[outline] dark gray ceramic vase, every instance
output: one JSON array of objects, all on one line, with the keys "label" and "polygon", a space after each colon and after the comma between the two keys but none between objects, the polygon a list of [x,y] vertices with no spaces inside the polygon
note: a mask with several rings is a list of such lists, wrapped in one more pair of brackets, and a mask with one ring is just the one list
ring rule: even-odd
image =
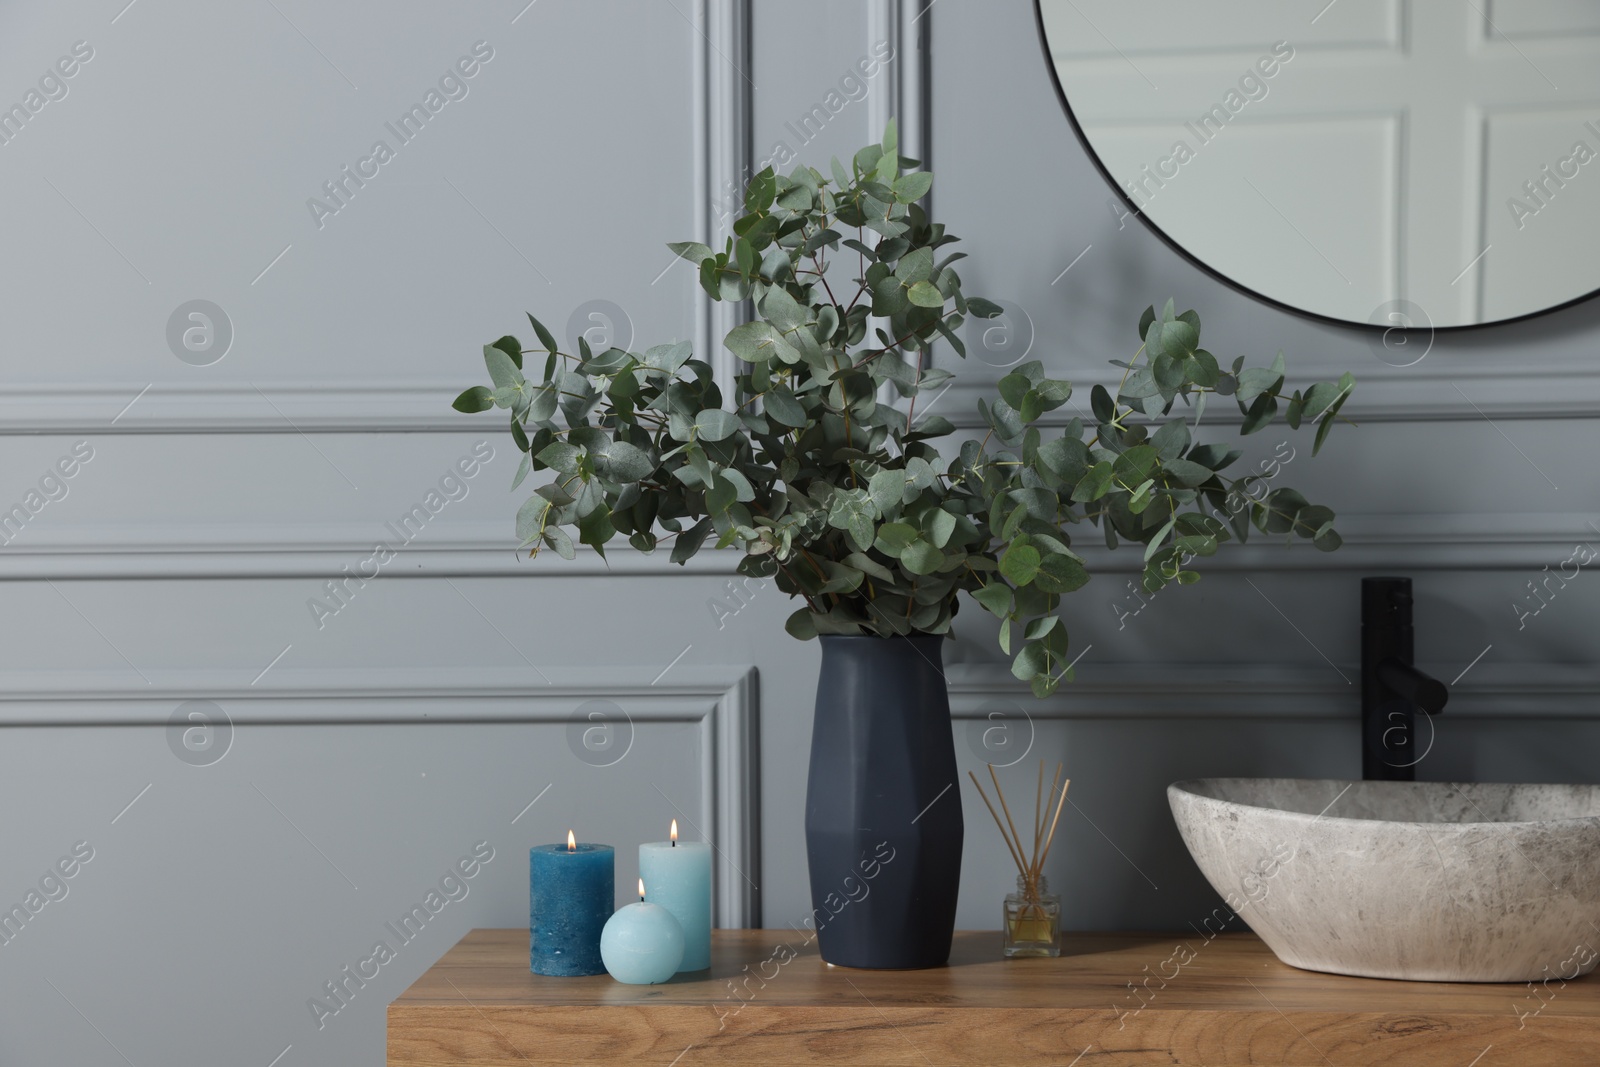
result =
[{"label": "dark gray ceramic vase", "polygon": [[814,923],[824,961],[861,968],[904,969],[941,966],[948,960],[955,920],[964,829],[940,635],[906,637],[823,636],[806,805],[806,838]]}]

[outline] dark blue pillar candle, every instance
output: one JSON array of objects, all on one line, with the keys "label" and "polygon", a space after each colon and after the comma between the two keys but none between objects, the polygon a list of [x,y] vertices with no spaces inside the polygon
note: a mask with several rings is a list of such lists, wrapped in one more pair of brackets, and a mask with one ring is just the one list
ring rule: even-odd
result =
[{"label": "dark blue pillar candle", "polygon": [[530,848],[530,962],[533,973],[551,976],[580,976],[606,973],[600,950],[601,933],[614,911],[614,848],[607,844],[577,843],[572,847],[561,843]]}]

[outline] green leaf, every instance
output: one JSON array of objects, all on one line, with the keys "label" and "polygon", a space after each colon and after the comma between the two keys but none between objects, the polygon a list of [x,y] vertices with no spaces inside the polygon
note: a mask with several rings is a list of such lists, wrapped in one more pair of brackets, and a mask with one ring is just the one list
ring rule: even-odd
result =
[{"label": "green leaf", "polygon": [[939,569],[944,561],[943,554],[937,548],[925,541],[917,540],[906,547],[900,557],[900,561],[907,571],[913,574],[922,575],[930,574]]},{"label": "green leaf", "polygon": [[1147,479],[1156,468],[1159,456],[1156,447],[1150,444],[1141,444],[1128,449],[1118,456],[1114,464],[1113,471],[1116,479],[1126,486],[1135,485]]},{"label": "green leaf", "polygon": [[1353,391],[1354,383],[1353,375],[1347,372],[1339,380],[1341,392],[1337,399],[1332,403],[1322,417],[1314,440],[1313,457],[1317,454],[1336,420],[1340,409]]},{"label": "green leaf", "polygon": [[578,473],[578,459],[583,453],[583,449],[562,441],[557,441],[548,445],[534,457],[549,467],[569,476]]},{"label": "green leaf", "polygon": [[575,547],[570,537],[565,530],[558,526],[547,526],[540,537],[543,543],[553,549],[563,559],[571,560],[576,558]]},{"label": "green leaf", "polygon": [[1198,346],[1198,331],[1187,322],[1180,319],[1166,319],[1151,324],[1145,336],[1147,354],[1153,356],[1166,355],[1180,360],[1193,354]]},{"label": "green leaf", "polygon": [[1088,449],[1079,439],[1069,436],[1045,441],[1039,448],[1036,458],[1048,469],[1069,484],[1076,484],[1082,477],[1090,462]]},{"label": "green leaf", "polygon": [[619,482],[636,482],[648,477],[655,468],[647,453],[632,444],[622,441],[613,441],[604,447],[602,454],[611,477]]},{"label": "green leaf", "polygon": [[532,459],[531,455],[525,454],[521,457],[518,468],[510,488],[513,491],[519,487],[531,471]]},{"label": "green leaf", "polygon": [[697,552],[703,544],[711,528],[711,519],[702,518],[690,528],[681,533],[675,538],[669,560],[674,563],[683,564]]},{"label": "green leaf", "polygon": [[1333,382],[1319,382],[1314,384],[1307,390],[1304,401],[1303,416],[1308,419],[1314,419],[1321,414],[1345,392],[1340,385]]},{"label": "green leaf", "polygon": [[1014,408],[1021,409],[1025,398],[1034,385],[1029,378],[1022,374],[1014,371],[1002,377],[997,384],[997,389],[1003,399]]},{"label": "green leaf", "polygon": [[1012,664],[1012,674],[1020,680],[1030,680],[1047,672],[1049,665],[1048,653],[1042,642],[1032,642],[1024,645]]},{"label": "green leaf", "polygon": [[841,190],[849,187],[852,183],[850,176],[837,157],[832,157],[830,163],[832,179],[835,185]]},{"label": "green leaf", "polygon": [[1182,487],[1191,488],[1204,484],[1214,476],[1214,472],[1201,464],[1179,458],[1164,461],[1162,465],[1164,470],[1176,480]]},{"label": "green leaf", "polygon": [[596,550],[603,559],[605,554],[604,546],[616,532],[610,517],[610,511],[608,507],[601,505],[579,519],[580,543],[588,544]]},{"label": "green leaf", "polygon": [[898,558],[901,552],[909,545],[919,538],[919,531],[909,524],[897,522],[889,522],[878,528],[873,547],[887,555]]},{"label": "green leaf", "polygon": [[806,607],[802,607],[791,614],[786,620],[784,626],[786,631],[793,637],[800,640],[811,640],[818,636],[815,615]]},{"label": "green leaf", "polygon": [[538,388],[532,398],[526,417],[532,422],[538,423],[548,421],[555,413],[560,397],[557,388],[553,385],[545,385]]},{"label": "green leaf", "polygon": [[995,431],[1002,441],[1011,442],[1022,436],[1024,426],[1019,413],[1002,399],[996,399],[991,403],[986,403],[980,398],[978,402],[979,411],[986,421]]},{"label": "green leaf", "polygon": [[846,531],[854,550],[864,552],[874,544],[874,509],[865,489],[861,489],[835,490],[830,504],[827,519],[830,526]]},{"label": "green leaf", "polygon": [[1030,545],[1015,543],[1008,547],[999,561],[1001,573],[1016,586],[1025,586],[1033,581],[1039,570],[1041,559],[1039,552]]},{"label": "green leaf", "polygon": [[536,537],[550,503],[538,494],[527,499],[520,507],[516,516],[516,534],[520,541],[525,543]]},{"label": "green leaf", "polygon": [[492,380],[497,388],[512,388],[523,383],[525,379],[521,371],[503,349],[492,345],[485,345],[483,351],[485,362]]},{"label": "green leaf", "polygon": [[1051,632],[1061,621],[1058,616],[1051,615],[1030,621],[1025,628],[1024,635],[1025,640],[1034,640],[1042,638]]},{"label": "green leaf", "polygon": [[690,242],[673,242],[668,244],[668,248],[676,255],[681,258],[697,265],[706,259],[711,258],[714,254],[708,246],[702,243],[689,241]]},{"label": "green leaf", "polygon": [[694,429],[700,440],[714,442],[724,440],[738,430],[741,424],[737,416],[721,409],[709,408],[699,412],[694,421]]},{"label": "green leaf", "polygon": [[923,171],[904,175],[893,183],[894,198],[901,203],[910,203],[921,199],[930,190],[933,180],[933,174]]},{"label": "green leaf", "polygon": [[1172,530],[1176,523],[1176,516],[1169,518],[1166,522],[1150,540],[1147,544],[1143,557],[1146,562],[1160,549],[1167,536]]},{"label": "green leaf", "polygon": [[897,469],[885,469],[874,474],[869,481],[869,494],[880,513],[886,516],[900,507],[906,484],[905,471]]},{"label": "green leaf", "polygon": [[895,576],[889,569],[863,553],[853,552],[846,556],[843,562],[852,567],[883,582],[890,583],[895,582]]},{"label": "green leaf", "polygon": [[1269,393],[1263,392],[1250,404],[1240,428],[1241,435],[1255,433],[1270,424],[1277,411],[1277,400]]},{"label": "green leaf", "polygon": [[1156,316],[1154,306],[1152,305],[1146,308],[1141,317],[1138,327],[1138,334],[1141,340],[1144,340],[1150,326],[1155,320]]},{"label": "green leaf", "polygon": [[558,353],[558,346],[552,334],[530,313],[526,314],[541,344],[552,355]]},{"label": "green leaf", "polygon": [[1113,463],[1101,461],[1089,469],[1073,489],[1071,499],[1076,502],[1089,502],[1103,497],[1109,490],[1113,477]]},{"label": "green leaf", "polygon": [[763,398],[763,409],[772,419],[786,426],[799,428],[807,425],[808,417],[804,407],[787,386],[777,385],[768,390]]},{"label": "green leaf", "polygon": [[1103,385],[1097,384],[1091,389],[1091,409],[1098,422],[1104,424],[1112,422],[1115,415],[1115,406],[1109,393]]},{"label": "green leaf", "polygon": [[776,180],[772,167],[764,169],[751,180],[747,187],[745,199],[745,211],[751,213],[763,213],[772,205],[776,189]]},{"label": "green leaf", "polygon": [[453,401],[452,406],[455,410],[465,413],[473,413],[488,410],[494,407],[491,390],[483,386],[474,386],[464,391]]},{"label": "green leaf", "polygon": [[737,501],[737,490],[734,484],[725,476],[725,472],[719,472],[714,477],[706,496],[706,508],[715,516],[722,516]]},{"label": "green leaf", "polygon": [[973,598],[992,614],[1002,618],[1008,616],[1012,610],[1013,600],[1012,590],[1003,583],[992,581],[972,592]]},{"label": "green leaf", "polygon": [[493,347],[499,348],[507,354],[520,371],[523,366],[521,345],[517,338],[506,334],[493,343]]},{"label": "green leaf", "polygon": [[1188,377],[1198,385],[1209,388],[1217,385],[1220,377],[1220,370],[1214,356],[1207,351],[1198,349],[1184,360],[1184,370]]},{"label": "green leaf", "polygon": [[771,324],[762,320],[755,320],[735,327],[725,336],[724,346],[745,362],[758,363],[767,362],[775,357],[786,362],[794,362],[800,355],[783,338]]},{"label": "green leaf", "polygon": [[771,287],[761,302],[761,314],[781,333],[791,331],[806,323],[810,316],[808,310],[803,308],[783,287]]},{"label": "green leaf", "polygon": [[1042,560],[1039,574],[1035,578],[1035,586],[1047,593],[1060,595],[1074,591],[1088,582],[1090,578],[1089,572],[1080,561],[1068,555],[1053,554],[1047,556]]},{"label": "green leaf", "polygon": [[907,297],[912,304],[922,307],[933,308],[942,308],[946,299],[931,282],[924,280],[911,285],[907,293]]},{"label": "green leaf", "polygon": [[1150,445],[1156,449],[1160,459],[1164,462],[1172,460],[1182,455],[1188,449],[1191,439],[1187,423],[1180,419],[1175,419],[1161,427],[1150,439]]},{"label": "green leaf", "polygon": [[937,547],[943,549],[949,542],[955,531],[957,524],[956,516],[941,508],[936,508],[927,513],[925,524],[928,540]]}]

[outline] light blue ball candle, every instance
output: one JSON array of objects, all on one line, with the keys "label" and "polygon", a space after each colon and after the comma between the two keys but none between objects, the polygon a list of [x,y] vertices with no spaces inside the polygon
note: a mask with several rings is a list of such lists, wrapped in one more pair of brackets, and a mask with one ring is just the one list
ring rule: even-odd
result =
[{"label": "light blue ball candle", "polygon": [[658,905],[644,901],[644,882],[640,881],[641,902],[619,908],[605,925],[600,940],[600,953],[606,969],[616,981],[628,984],[657,984],[669,980],[678,970],[684,954],[684,936],[682,927],[670,911]]},{"label": "light blue ball candle", "polygon": [[649,899],[670,911],[683,927],[685,943],[684,958],[678,969],[685,972],[705,969],[710,967],[712,863],[709,843],[678,841],[677,820],[672,820],[671,841],[641,844],[639,848],[640,873],[649,889]]}]

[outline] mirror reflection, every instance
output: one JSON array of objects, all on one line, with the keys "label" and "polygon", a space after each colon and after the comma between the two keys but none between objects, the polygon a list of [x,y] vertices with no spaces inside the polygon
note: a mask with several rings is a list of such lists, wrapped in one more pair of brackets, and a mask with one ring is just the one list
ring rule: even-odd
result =
[{"label": "mirror reflection", "polygon": [[1192,257],[1239,286],[1300,311],[1351,322],[1448,327],[1502,321],[1548,310],[1600,290],[1600,259],[1592,252],[1600,215],[1600,4],[1584,0],[1352,0],[1185,2],[1178,0],[1038,0],[1045,41],[1068,109],[1088,146],[1121,192],[1107,207],[1118,215],[1140,215]]}]

